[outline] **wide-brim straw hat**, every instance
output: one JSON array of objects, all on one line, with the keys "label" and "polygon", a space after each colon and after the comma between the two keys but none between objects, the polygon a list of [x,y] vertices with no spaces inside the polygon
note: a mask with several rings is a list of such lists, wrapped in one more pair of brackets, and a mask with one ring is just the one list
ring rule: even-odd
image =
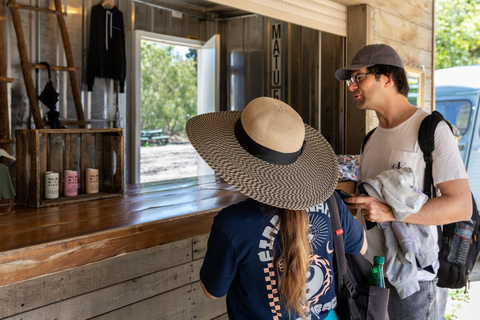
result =
[{"label": "wide-brim straw hat", "polygon": [[262,97],[251,101],[243,111],[223,111],[198,115],[188,120],[186,130],[189,140],[198,153],[217,174],[240,192],[262,203],[280,208],[298,210],[310,208],[322,203],[333,193],[337,184],[339,171],[336,156],[331,146],[317,130],[305,124],[298,113],[288,105],[277,99]]}]

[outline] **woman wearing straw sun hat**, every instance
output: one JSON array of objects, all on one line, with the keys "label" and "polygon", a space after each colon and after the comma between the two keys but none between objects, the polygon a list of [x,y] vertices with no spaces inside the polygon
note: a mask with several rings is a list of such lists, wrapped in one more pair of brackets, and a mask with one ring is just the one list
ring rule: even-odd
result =
[{"label": "woman wearing straw sun hat", "polygon": [[[227,311],[230,319],[326,319],[335,318],[336,301],[333,270],[333,239],[328,207],[325,201],[334,191],[338,178],[338,164],[332,148],[319,132],[304,123],[299,115],[290,106],[276,99],[262,97],[251,101],[243,111],[225,111],[199,115],[189,120],[186,127],[189,140],[200,155],[221,178],[250,198],[241,202],[223,209],[215,217],[208,242],[208,247],[200,273],[201,284],[206,296],[213,299],[227,295]],[[363,229],[342,203],[338,200],[345,242],[345,251],[357,255],[366,251]]]}]

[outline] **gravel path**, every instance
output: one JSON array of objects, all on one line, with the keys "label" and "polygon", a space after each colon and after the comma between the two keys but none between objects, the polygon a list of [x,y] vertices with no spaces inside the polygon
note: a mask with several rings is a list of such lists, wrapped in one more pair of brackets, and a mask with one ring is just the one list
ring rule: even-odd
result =
[{"label": "gravel path", "polygon": [[196,176],[197,154],[193,147],[189,143],[183,144],[171,144],[164,146],[142,147],[140,153],[140,183],[155,181],[175,179]]}]

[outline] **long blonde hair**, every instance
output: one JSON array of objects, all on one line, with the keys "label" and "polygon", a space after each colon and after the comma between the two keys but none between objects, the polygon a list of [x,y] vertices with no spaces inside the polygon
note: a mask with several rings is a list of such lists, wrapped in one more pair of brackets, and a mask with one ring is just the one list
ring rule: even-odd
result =
[{"label": "long blonde hair", "polygon": [[[302,301],[306,306],[306,289],[307,273],[310,263],[309,259],[312,252],[310,244],[308,240],[309,224],[308,212],[305,210],[294,210],[275,208],[270,207],[273,213],[277,214],[279,217],[275,227],[280,226],[281,251],[276,264],[279,284],[278,287],[281,298],[288,312],[295,312],[302,317],[306,317],[310,311],[303,308]],[[274,247],[272,242],[272,249]]]}]

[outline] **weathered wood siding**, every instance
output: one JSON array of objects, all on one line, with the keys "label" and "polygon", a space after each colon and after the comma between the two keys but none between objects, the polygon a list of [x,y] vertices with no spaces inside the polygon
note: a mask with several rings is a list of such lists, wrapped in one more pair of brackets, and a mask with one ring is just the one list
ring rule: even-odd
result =
[{"label": "weathered wood siding", "polygon": [[208,234],[207,234],[127,254],[79,267],[73,268],[24,281],[0,287],[0,318],[12,320],[89,319],[134,319],[138,320],[165,319],[225,319],[226,307],[224,298],[212,301],[205,297],[199,283],[199,272],[206,249]]}]

